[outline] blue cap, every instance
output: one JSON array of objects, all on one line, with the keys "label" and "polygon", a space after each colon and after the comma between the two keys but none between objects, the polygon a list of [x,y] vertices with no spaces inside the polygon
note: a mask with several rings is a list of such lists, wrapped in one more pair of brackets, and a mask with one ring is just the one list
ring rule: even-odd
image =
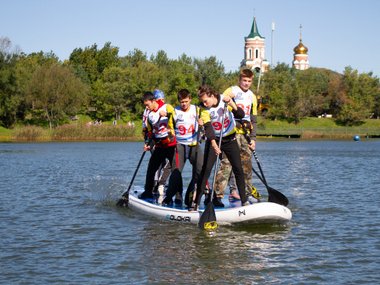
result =
[{"label": "blue cap", "polygon": [[164,99],[165,95],[164,97],[164,92],[158,89],[155,89],[153,92],[154,98],[157,99]]}]

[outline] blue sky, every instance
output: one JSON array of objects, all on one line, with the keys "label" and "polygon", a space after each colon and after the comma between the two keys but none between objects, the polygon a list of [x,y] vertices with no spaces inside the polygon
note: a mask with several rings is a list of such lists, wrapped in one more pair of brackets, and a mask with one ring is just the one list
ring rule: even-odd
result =
[{"label": "blue sky", "polygon": [[[361,72],[372,72],[380,78],[380,50],[379,21],[380,1],[376,0],[263,0],[259,1],[241,0],[63,0],[0,0],[1,7],[0,28],[0,37],[8,37],[14,46],[18,46],[25,53],[42,51],[47,52],[52,51],[62,60],[67,59],[75,48],[84,48],[96,43],[100,49],[107,41],[120,48],[119,55],[124,56],[137,47],[149,56],[160,50],[165,50],[169,58],[175,59],[184,53],[191,57],[202,58],[214,56],[224,64],[226,71],[237,70],[244,55],[244,37],[249,34],[254,15],[256,18],[260,34],[266,38],[266,58],[271,62],[273,52],[273,63],[282,62],[290,65],[293,58],[293,49],[299,42],[300,23],[302,26],[302,41],[309,49],[309,64],[314,67],[324,67],[341,73],[347,65]],[[271,46],[271,23],[275,21],[275,30],[273,34],[273,50]]]}]

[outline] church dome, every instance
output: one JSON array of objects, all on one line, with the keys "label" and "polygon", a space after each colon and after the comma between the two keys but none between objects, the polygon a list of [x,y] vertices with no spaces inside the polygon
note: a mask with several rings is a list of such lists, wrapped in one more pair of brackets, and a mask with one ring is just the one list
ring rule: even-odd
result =
[{"label": "church dome", "polygon": [[299,44],[293,49],[295,54],[307,54],[308,50],[308,48],[304,45],[302,44],[302,40],[300,40]]}]

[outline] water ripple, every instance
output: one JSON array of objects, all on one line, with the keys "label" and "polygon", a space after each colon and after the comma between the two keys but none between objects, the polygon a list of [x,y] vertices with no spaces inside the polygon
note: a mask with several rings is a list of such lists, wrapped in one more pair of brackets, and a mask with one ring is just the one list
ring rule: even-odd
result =
[{"label": "water ripple", "polygon": [[[79,143],[57,144],[0,144],[0,178],[2,182],[0,208],[1,239],[0,244],[0,284],[172,284],[376,284],[380,278],[378,270],[380,251],[380,215],[378,207],[380,179],[377,174],[380,149],[380,141],[361,142],[357,145],[350,142],[309,142],[285,141],[281,142],[260,142],[257,152],[270,185],[288,196],[294,219],[287,225],[221,227],[214,237],[209,237],[192,225],[178,226],[139,215],[130,210],[117,208],[114,203],[126,189],[133,174],[141,151],[141,143]],[[133,187],[142,189],[147,160],[144,160]],[[256,178],[255,184],[264,195],[265,189]],[[190,169],[186,167],[184,177],[189,178]]]}]

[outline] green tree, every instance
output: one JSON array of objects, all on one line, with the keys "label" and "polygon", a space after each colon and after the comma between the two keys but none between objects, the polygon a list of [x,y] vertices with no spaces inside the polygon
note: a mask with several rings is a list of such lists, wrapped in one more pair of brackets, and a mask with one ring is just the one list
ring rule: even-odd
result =
[{"label": "green tree", "polygon": [[90,47],[86,47],[85,49],[79,48],[74,49],[69,58],[68,64],[74,68],[76,74],[85,82],[92,84],[98,79],[106,68],[114,66],[118,66],[120,63],[120,59],[118,56],[119,48],[111,46],[111,42],[106,42],[102,49],[98,50],[97,44],[94,44]]},{"label": "green tree", "polygon": [[136,67],[141,63],[145,63],[148,61],[146,53],[138,49],[134,49],[134,50],[129,52],[128,55],[123,58],[121,58],[121,65],[123,68]]},{"label": "green tree", "polygon": [[165,51],[161,50],[159,50],[155,56],[153,54],[151,57],[150,61],[157,65],[157,66],[161,68],[164,67],[168,67],[171,61],[168,57]]},{"label": "green tree", "polygon": [[373,118],[379,119],[380,117],[380,90],[379,90],[377,95],[375,97],[375,102],[373,115],[370,117]]},{"label": "green tree", "polygon": [[[151,91],[155,88],[160,88],[160,84],[162,81],[160,70],[154,63],[148,62],[141,62],[135,67],[126,69],[124,80],[125,80],[125,97],[127,109],[127,116],[134,119],[141,118],[144,108],[142,101],[142,96],[145,91]],[[162,88],[164,92],[168,91]]]},{"label": "green tree", "polygon": [[34,73],[28,87],[28,101],[35,111],[42,110],[45,118],[48,123],[50,128],[64,121],[69,116],[77,115],[82,106],[86,106],[87,94],[87,87],[81,80],[77,78],[69,67],[62,66],[58,64],[45,64],[38,68]]},{"label": "green tree", "polygon": [[194,63],[196,71],[196,78],[199,84],[199,85],[203,83],[209,85],[215,89],[215,90],[220,92],[224,91],[223,88],[224,84],[223,80],[224,74],[224,67],[220,60],[219,62],[215,56],[212,56],[204,59],[197,59],[199,58],[194,59]]},{"label": "green tree", "polygon": [[296,92],[299,99],[297,103],[299,107],[300,117],[302,118],[312,116],[317,116],[325,113],[329,106],[329,102],[327,96],[329,79],[328,75],[323,70],[315,68],[311,68],[306,70],[302,70],[295,71]]},{"label": "green tree", "polygon": [[370,118],[374,114],[376,103],[376,97],[379,93],[379,82],[378,78],[373,78],[371,74],[359,74],[357,70],[354,70],[350,67],[346,67],[343,76],[343,87],[346,94],[346,99],[341,107],[337,117],[338,122],[345,125],[353,125],[362,123],[364,119]]},{"label": "green tree", "polygon": [[21,112],[23,106],[22,97],[19,90],[17,76],[16,67],[17,61],[20,55],[17,49],[13,49],[12,44],[9,38],[5,37],[1,37],[0,40],[0,125],[9,128],[13,126],[17,121]]},{"label": "green tree", "polygon": [[85,49],[79,48],[74,49],[69,58],[69,64],[75,69],[75,74],[79,76],[84,82],[91,84],[95,82],[99,76],[98,71],[96,56],[97,52],[97,45],[95,44],[90,47],[86,47]]},{"label": "green tree", "polygon": [[127,103],[128,101],[126,97],[127,89],[127,70],[119,67],[112,67],[107,69],[103,72],[102,83],[102,92],[98,93],[103,95],[101,100],[103,104],[104,108],[101,116],[98,115],[98,118],[109,119],[113,118],[117,120],[120,120],[122,113],[126,111]]},{"label": "green tree", "polygon": [[294,96],[293,92],[294,84],[294,79],[290,67],[284,63],[278,64],[275,68],[268,71],[262,77],[260,88],[260,94],[265,97],[267,101],[270,106],[267,116],[270,119],[286,119],[290,118],[295,105],[294,105],[297,100]]},{"label": "green tree", "polygon": [[180,89],[186,88],[192,93],[194,98],[193,102],[197,102],[197,98],[195,95],[199,84],[196,79],[195,72],[195,68],[192,63],[192,59],[184,54],[182,54],[178,59],[171,61],[167,67],[166,74],[164,78],[165,86],[167,92],[168,102],[174,105],[178,105],[177,94]]},{"label": "green tree", "polygon": [[29,123],[34,123],[30,120],[30,116],[31,111],[26,102],[27,89],[30,84],[31,79],[34,73],[37,69],[43,65],[59,64],[59,60],[57,56],[51,52],[47,53],[41,52],[36,53],[32,53],[28,55],[22,53],[18,58],[15,68],[17,81],[17,95],[19,96],[20,104],[18,111],[18,118],[25,121],[25,120]]}]

